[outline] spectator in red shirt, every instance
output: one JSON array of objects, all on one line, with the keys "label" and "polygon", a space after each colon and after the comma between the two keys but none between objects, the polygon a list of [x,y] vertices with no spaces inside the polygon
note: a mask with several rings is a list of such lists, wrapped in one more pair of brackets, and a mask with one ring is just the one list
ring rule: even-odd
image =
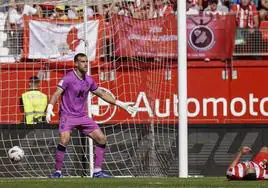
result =
[{"label": "spectator in red shirt", "polygon": [[236,13],[237,24],[239,28],[258,28],[259,24],[259,20],[258,13],[256,7],[256,5],[250,0],[241,0],[240,3],[241,4],[236,4],[232,5],[231,10],[231,11]]},{"label": "spectator in red shirt", "polygon": [[121,6],[119,8],[118,14],[120,15],[129,16],[133,16],[135,9],[135,1],[133,0],[126,0],[122,2],[121,1]]},{"label": "spectator in red shirt", "polygon": [[218,0],[209,0],[209,6],[204,10],[205,14],[212,15],[223,15],[229,12],[227,7],[221,4],[220,5]]},{"label": "spectator in red shirt", "polygon": [[263,21],[268,21],[268,0],[261,0],[260,5],[261,6],[260,13],[260,20]]},{"label": "spectator in red shirt", "polygon": [[200,13],[201,7],[199,5],[197,0],[187,0],[186,3],[186,11],[187,9],[186,14],[189,15],[198,15]]},{"label": "spectator in red shirt", "polygon": [[234,12],[236,15],[236,19],[238,30],[237,28],[236,44],[241,46],[236,46],[236,52],[241,54],[244,55],[244,54],[257,56],[261,49],[262,43],[262,39],[260,31],[258,30],[259,24],[259,16],[257,11],[256,6],[251,0],[240,0],[240,4],[233,4],[231,8],[231,12]]},{"label": "spectator in red shirt", "polygon": [[155,8],[154,17],[161,17],[166,16],[170,14],[173,14],[174,13],[173,8],[173,4],[172,6],[171,2],[167,1],[165,2],[162,0],[154,0],[154,4]]},{"label": "spectator in red shirt", "polygon": [[207,8],[209,4],[209,0],[198,0],[198,3],[202,11],[203,11]]},{"label": "spectator in red shirt", "polygon": [[141,1],[140,5],[135,10],[133,13],[133,17],[139,19],[150,19],[154,17],[154,4],[153,0],[148,0],[146,1]]}]

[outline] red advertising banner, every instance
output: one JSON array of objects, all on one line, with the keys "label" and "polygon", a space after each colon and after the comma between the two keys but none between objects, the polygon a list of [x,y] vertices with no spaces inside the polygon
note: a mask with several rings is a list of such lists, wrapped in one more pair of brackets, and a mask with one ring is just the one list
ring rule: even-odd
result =
[{"label": "red advertising banner", "polygon": [[[148,20],[140,20],[128,17],[120,16],[117,15],[112,18],[115,47],[115,55],[120,56],[132,57],[134,56],[151,58],[152,57],[156,57],[177,58],[177,21],[174,15]],[[226,15],[222,16],[192,16],[187,18],[188,56],[189,59],[201,59],[208,58],[215,59],[230,58],[232,55],[234,47],[234,43],[236,24],[234,15]]]},{"label": "red advertising banner", "polygon": [[[188,64],[188,116],[190,124],[227,124],[236,123],[249,124],[268,123],[268,90],[265,86],[268,72],[268,62],[263,60],[257,61],[234,61],[234,70],[238,72],[235,80],[229,74],[229,79],[223,79],[222,74],[226,66],[219,61],[212,61],[208,64],[204,62],[199,62],[195,61]],[[173,125],[178,123],[178,91],[177,84],[178,76],[176,67],[170,68],[171,80],[165,80],[163,74],[159,74],[165,69],[149,69],[126,71],[116,71],[116,80],[106,81],[101,81],[100,76],[108,70],[98,68],[92,69],[92,73],[93,77],[101,87],[105,88],[105,91],[110,92],[118,99],[133,105],[137,106],[138,110],[136,114],[130,115],[124,110],[108,103],[93,95],[88,102],[90,108],[94,119],[101,124],[115,124],[119,123],[124,124],[160,123]],[[41,91],[47,94],[50,98],[66,69],[71,69],[71,66],[67,64],[62,65],[65,69],[59,68],[59,63],[27,63],[23,64],[1,64],[0,104],[0,123],[6,123],[13,124],[22,122],[23,118],[23,112],[20,108],[20,104],[19,100],[22,94],[26,89],[29,77],[35,75],[42,75],[42,80],[40,84]],[[52,123],[58,123],[58,102],[54,109],[56,116],[52,118]],[[232,72],[230,67],[227,72]],[[58,68],[56,72],[54,65]]]},{"label": "red advertising banner", "polygon": [[166,57],[175,58],[177,53],[177,34],[176,17],[172,15],[157,19],[143,20],[136,19],[129,17],[114,15],[112,19],[113,24],[113,28],[115,47],[115,54],[118,56],[122,56],[131,57],[135,56],[146,57]]}]

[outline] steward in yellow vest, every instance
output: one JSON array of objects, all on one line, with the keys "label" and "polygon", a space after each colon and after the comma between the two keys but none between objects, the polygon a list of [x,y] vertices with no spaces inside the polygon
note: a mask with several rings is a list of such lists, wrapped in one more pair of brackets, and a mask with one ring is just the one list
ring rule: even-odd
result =
[{"label": "steward in yellow vest", "polygon": [[47,95],[43,93],[38,89],[40,82],[39,78],[36,76],[32,76],[34,77],[30,77],[29,82],[29,87],[28,91],[22,94],[22,100],[24,112],[25,120],[26,124],[35,124],[39,123],[44,122],[45,118],[45,112],[47,105]]}]

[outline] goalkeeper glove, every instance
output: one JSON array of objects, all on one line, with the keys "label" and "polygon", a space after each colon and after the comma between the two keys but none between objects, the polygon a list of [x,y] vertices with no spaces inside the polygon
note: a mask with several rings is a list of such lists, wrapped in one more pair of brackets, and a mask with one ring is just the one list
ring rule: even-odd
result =
[{"label": "goalkeeper glove", "polygon": [[46,112],[46,120],[48,124],[51,120],[51,115],[52,117],[56,115],[53,113],[53,105],[52,104],[48,104]]},{"label": "goalkeeper glove", "polygon": [[116,100],[115,104],[120,107],[127,111],[128,113],[132,115],[136,113],[137,111],[137,107],[131,106],[128,105],[128,104],[118,100]]}]

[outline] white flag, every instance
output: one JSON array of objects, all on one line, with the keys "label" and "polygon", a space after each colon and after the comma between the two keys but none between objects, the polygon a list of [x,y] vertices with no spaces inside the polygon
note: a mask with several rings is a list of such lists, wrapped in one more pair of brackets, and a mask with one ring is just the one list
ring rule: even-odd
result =
[{"label": "white flag", "polygon": [[[44,59],[67,60],[73,60],[74,55],[78,53],[86,53],[85,48],[85,34],[84,23],[75,24],[63,23],[58,23],[43,21],[30,20],[29,25],[29,51],[28,58],[33,59]],[[99,21],[96,20],[86,22],[87,27],[88,49],[87,55],[90,61],[95,60],[96,56],[96,51],[98,32]]]}]

